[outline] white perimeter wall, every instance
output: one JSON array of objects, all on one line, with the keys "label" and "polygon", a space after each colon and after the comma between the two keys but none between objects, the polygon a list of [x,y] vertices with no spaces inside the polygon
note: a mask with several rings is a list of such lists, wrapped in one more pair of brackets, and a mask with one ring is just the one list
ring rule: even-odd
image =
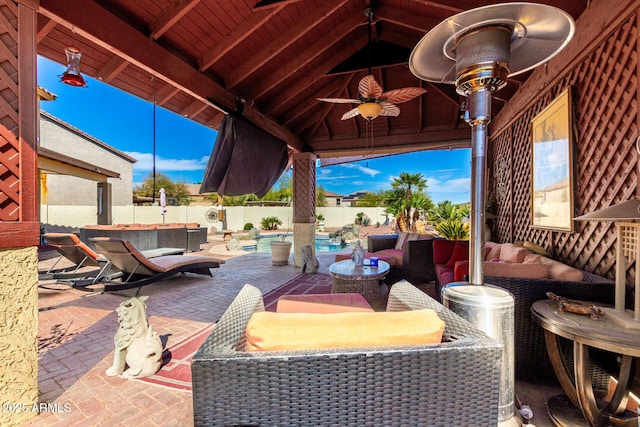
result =
[{"label": "white perimeter wall", "polygon": [[[41,222],[49,232],[64,229],[76,229],[91,224],[97,224],[96,206],[73,206],[41,205]],[[227,219],[227,228],[231,230],[242,230],[246,223],[252,223],[256,228],[260,228],[261,219],[270,216],[277,216],[283,223],[282,228],[292,229],[293,209],[289,207],[238,207],[231,206],[225,207]],[[324,215],[325,228],[338,228],[355,222],[357,212],[363,212],[371,218],[371,225],[381,224],[385,222],[384,208],[336,207],[322,207],[316,209],[316,214]],[[163,219],[158,206],[113,206],[113,223],[125,224],[136,223],[162,223]],[[165,218],[165,223],[198,223],[202,226],[214,226],[218,230],[222,229],[222,222],[208,223],[205,215],[208,210],[216,207],[210,206],[168,206]]]}]

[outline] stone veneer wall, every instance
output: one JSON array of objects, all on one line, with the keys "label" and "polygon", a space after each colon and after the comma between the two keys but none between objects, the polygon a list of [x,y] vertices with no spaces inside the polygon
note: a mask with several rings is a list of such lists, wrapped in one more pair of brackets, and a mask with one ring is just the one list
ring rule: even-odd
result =
[{"label": "stone veneer wall", "polygon": [[37,267],[38,257],[36,247],[0,250],[0,405],[0,426],[18,426],[38,414],[33,409],[38,400],[37,320],[38,310],[38,297],[37,288],[38,282]]}]

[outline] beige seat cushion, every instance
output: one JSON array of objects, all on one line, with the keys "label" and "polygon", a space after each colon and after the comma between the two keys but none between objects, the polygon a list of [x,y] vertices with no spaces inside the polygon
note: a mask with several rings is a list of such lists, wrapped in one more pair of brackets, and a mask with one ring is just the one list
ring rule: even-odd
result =
[{"label": "beige seat cushion", "polygon": [[389,346],[428,344],[441,343],[444,323],[432,309],[421,310],[394,312],[354,312],[325,314],[305,313],[282,313],[262,312],[254,313],[249,320],[246,331],[248,351],[304,350],[309,349]]}]

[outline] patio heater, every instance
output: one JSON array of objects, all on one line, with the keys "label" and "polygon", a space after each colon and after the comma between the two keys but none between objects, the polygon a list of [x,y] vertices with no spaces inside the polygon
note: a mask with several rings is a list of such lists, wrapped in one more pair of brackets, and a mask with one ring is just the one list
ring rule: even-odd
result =
[{"label": "patio heater", "polygon": [[514,408],[513,296],[499,287],[484,286],[483,268],[485,180],[487,132],[491,116],[491,98],[493,93],[506,86],[508,77],[527,71],[548,60],[562,50],[573,36],[575,25],[570,15],[555,7],[532,3],[506,3],[487,6],[459,13],[438,24],[418,42],[410,57],[409,66],[413,74],[429,82],[456,84],[457,93],[466,97],[465,119],[472,128],[471,147],[472,151],[471,209],[469,256],[469,282],[452,283],[443,290],[443,303],[503,345],[503,354],[499,412],[500,425],[517,425]]}]

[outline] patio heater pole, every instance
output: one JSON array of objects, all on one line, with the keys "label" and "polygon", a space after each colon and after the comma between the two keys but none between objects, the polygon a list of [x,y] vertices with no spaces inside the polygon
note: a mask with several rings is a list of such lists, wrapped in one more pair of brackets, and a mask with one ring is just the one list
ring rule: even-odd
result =
[{"label": "patio heater pole", "polygon": [[466,319],[488,335],[503,344],[500,387],[498,399],[498,420],[501,427],[519,425],[514,404],[514,298],[507,290],[493,286],[484,286],[483,266],[484,260],[484,203],[486,152],[488,125],[491,119],[491,101],[492,93],[506,86],[508,75],[526,71],[547,60],[561,50],[572,37],[574,30],[573,20],[568,14],[554,7],[533,3],[504,3],[479,8],[460,13],[440,23],[421,40],[411,54],[409,65],[413,74],[424,80],[441,83],[454,83],[459,94],[466,97],[465,119],[472,127],[472,175],[469,256],[469,282],[450,283],[442,291],[443,304]]}]

